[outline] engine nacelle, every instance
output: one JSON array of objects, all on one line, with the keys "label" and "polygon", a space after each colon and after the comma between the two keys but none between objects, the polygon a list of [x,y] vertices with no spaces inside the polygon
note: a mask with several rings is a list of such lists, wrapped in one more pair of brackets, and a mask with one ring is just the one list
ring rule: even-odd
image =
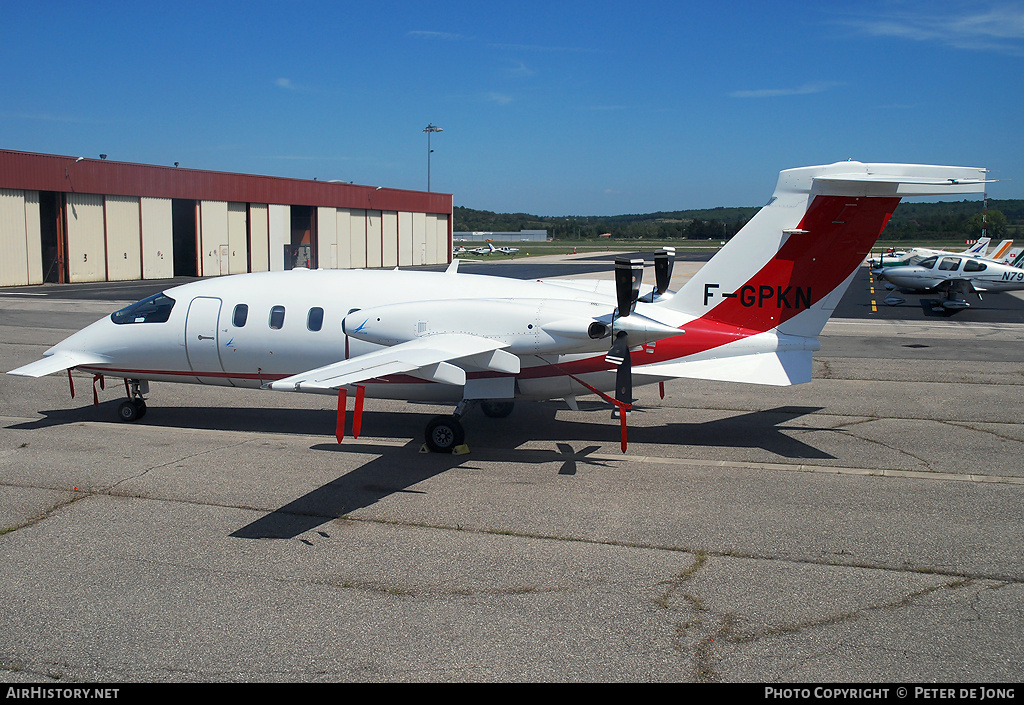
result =
[{"label": "engine nacelle", "polygon": [[613,320],[607,305],[577,301],[466,299],[450,301],[428,301],[394,304],[356,311],[346,316],[341,327],[347,335],[372,343],[389,346],[432,335],[447,333],[462,333],[496,340],[506,344],[505,350],[516,355],[602,352],[607,350],[612,330],[629,330],[631,344],[638,345],[682,332],[638,314]]}]

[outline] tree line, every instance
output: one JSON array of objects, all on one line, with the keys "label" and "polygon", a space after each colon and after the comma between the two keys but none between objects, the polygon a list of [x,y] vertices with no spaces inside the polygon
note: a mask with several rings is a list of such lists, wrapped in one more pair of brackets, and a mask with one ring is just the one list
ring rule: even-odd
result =
[{"label": "tree line", "polygon": [[[519,213],[500,213],[455,206],[453,227],[455,231],[491,231],[496,232],[544,229],[554,240],[595,239],[605,235],[615,239],[669,239],[722,240],[730,238],[758,211],[758,207],[725,207],[611,216],[568,216],[548,217]],[[882,235],[886,240],[927,240],[976,239],[981,236],[983,221],[987,236],[996,239],[1024,237],[1024,200],[999,200],[989,199],[986,209],[982,201],[922,203],[905,202],[900,204]]]}]

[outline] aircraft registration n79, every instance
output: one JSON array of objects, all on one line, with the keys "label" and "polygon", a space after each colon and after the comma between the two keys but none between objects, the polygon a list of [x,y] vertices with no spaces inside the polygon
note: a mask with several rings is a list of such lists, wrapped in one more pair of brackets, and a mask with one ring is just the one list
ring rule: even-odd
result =
[{"label": "aircraft registration n79", "polygon": [[425,428],[425,446],[438,453],[465,448],[464,413],[478,403],[487,415],[507,416],[515,400],[564,399],[573,407],[577,395],[597,394],[620,412],[622,451],[626,450],[626,414],[633,402],[633,386],[686,377],[781,386],[809,382],[819,334],[902,197],[981,193],[987,180],[983,168],[850,162],[782,170],[770,201],[676,293],[669,290],[673,254],[665,250],[655,256],[656,284],[644,291],[642,259],[616,258],[614,280],[522,280],[459,273],[457,260],[444,273],[409,270],[296,270],[217,277],[176,286],[111,314],[47,350],[43,358],[8,373],[34,377],[67,371],[76,370],[102,377],[124,378],[128,399],[118,407],[121,419],[132,422],[145,414],[150,380],[338,395],[337,438],[344,438],[347,396],[355,395],[352,433],[359,436],[365,397],[436,401],[455,405],[453,414],[434,417]]}]

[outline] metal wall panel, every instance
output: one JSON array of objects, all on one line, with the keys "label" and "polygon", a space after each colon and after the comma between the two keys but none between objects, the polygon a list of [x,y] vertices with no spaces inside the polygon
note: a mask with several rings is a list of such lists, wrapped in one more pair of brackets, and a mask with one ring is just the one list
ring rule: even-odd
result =
[{"label": "metal wall panel", "polygon": [[229,257],[228,273],[233,274],[246,273],[249,267],[248,260],[247,225],[247,203],[227,203],[227,218]]},{"label": "metal wall panel", "polygon": [[337,267],[340,269],[346,269],[351,268],[351,214],[349,209],[343,208],[337,209],[336,225],[337,249]]},{"label": "metal wall panel", "polygon": [[425,236],[425,257],[424,264],[438,264],[437,241],[436,235],[437,227],[437,217],[433,214],[426,214]]},{"label": "metal wall panel", "polygon": [[412,236],[413,228],[412,221],[413,217],[412,213],[405,211],[398,212],[398,266],[402,267],[414,265]]},{"label": "metal wall panel", "polygon": [[367,248],[366,211],[362,209],[351,209],[350,211],[350,268],[355,268],[360,269],[367,267]]},{"label": "metal wall panel", "polygon": [[450,260],[451,249],[449,244],[448,229],[448,216],[439,214],[436,218],[435,264],[447,264]]},{"label": "metal wall panel", "polygon": [[139,198],[128,196],[113,196],[107,195],[104,200],[106,228],[106,252],[107,256],[106,271],[108,281],[139,280],[142,276],[142,259]]},{"label": "metal wall panel", "polygon": [[319,268],[328,269],[337,269],[338,251],[337,229],[338,213],[337,209],[330,207],[318,207],[317,212],[317,241],[318,263]]},{"label": "metal wall panel", "polygon": [[426,264],[426,214],[417,212],[413,212],[413,232],[412,239],[413,265],[419,265]]},{"label": "metal wall panel", "polygon": [[269,204],[269,259],[271,271],[284,271],[284,246],[290,243],[290,205]]},{"label": "metal wall panel", "polygon": [[25,191],[25,219],[26,241],[28,260],[28,284],[43,284],[43,278],[40,202],[39,191]]},{"label": "metal wall panel", "polygon": [[269,230],[269,219],[268,206],[264,204],[254,204],[249,204],[250,228],[250,267],[253,272],[269,271],[270,267]]},{"label": "metal wall panel", "polygon": [[140,198],[142,255],[142,279],[153,279],[172,278],[174,273],[172,200],[164,198]]},{"label": "metal wall panel", "polygon": [[228,245],[228,236],[227,203],[222,201],[201,201],[200,208],[200,254],[199,259],[201,266],[200,276],[215,276],[228,273],[228,262],[224,260]]},{"label": "metal wall panel", "polygon": [[382,267],[391,268],[398,266],[398,213],[394,211],[386,211],[382,213],[381,229],[382,243]]},{"label": "metal wall panel", "polygon": [[25,218],[26,208],[24,192],[19,190],[0,189],[0,286],[11,286],[29,284],[27,238]]},{"label": "metal wall panel", "polygon": [[366,233],[367,267],[378,268],[382,266],[382,237],[381,222],[382,218],[381,211],[373,210],[366,211]]},{"label": "metal wall panel", "polygon": [[104,200],[102,195],[78,193],[70,193],[66,195],[67,247],[67,258],[69,279],[70,283],[102,281],[106,281],[106,255],[104,225]]}]

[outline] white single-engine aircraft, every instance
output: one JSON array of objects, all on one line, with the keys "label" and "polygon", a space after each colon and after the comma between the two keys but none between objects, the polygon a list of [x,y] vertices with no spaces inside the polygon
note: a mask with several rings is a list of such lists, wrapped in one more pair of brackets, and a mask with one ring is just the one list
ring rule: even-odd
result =
[{"label": "white single-engine aircraft", "polygon": [[953,311],[970,307],[965,294],[972,293],[981,298],[981,292],[998,292],[1024,290],[1024,269],[1004,262],[969,256],[945,255],[930,257],[911,265],[872,270],[880,280],[886,281],[903,291],[916,292],[942,291],[945,297],[941,304],[943,308]]},{"label": "white single-engine aircraft", "polygon": [[456,261],[444,272],[384,270],[302,270],[217,277],[174,287],[115,312],[47,350],[43,358],[9,373],[37,377],[74,369],[94,374],[94,385],[104,377],[124,378],[128,399],[118,408],[121,419],[131,422],[146,413],[144,397],[152,380],[329,394],[338,396],[337,438],[344,436],[347,394],[356,395],[353,433],[358,436],[365,396],[454,403],[455,413],[431,419],[425,430],[426,446],[437,453],[464,449],[465,434],[459,419],[474,402],[491,416],[508,415],[515,399],[564,399],[572,406],[578,394],[596,393],[620,411],[622,451],[626,450],[626,414],[633,402],[632,387],[681,377],[776,385],[809,382],[819,334],[902,197],[981,193],[986,180],[983,168],[847,162],[782,171],[772,199],[676,293],[668,291],[672,261],[669,251],[655,256],[656,287],[641,295],[643,259],[616,258],[614,281],[528,281],[458,273]]}]

